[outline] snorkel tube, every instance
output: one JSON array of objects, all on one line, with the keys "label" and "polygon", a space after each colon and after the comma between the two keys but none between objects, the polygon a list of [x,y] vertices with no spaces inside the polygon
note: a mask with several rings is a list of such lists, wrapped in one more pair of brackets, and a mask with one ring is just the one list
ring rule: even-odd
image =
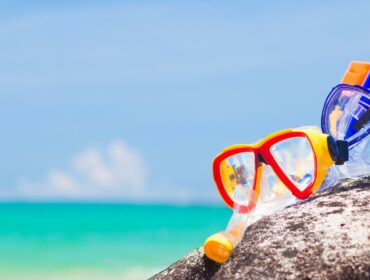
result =
[{"label": "snorkel tube", "polygon": [[[335,185],[340,178],[347,177],[351,173],[351,177],[368,175],[370,172],[370,137],[368,137],[370,130],[369,120],[370,116],[369,110],[370,106],[370,63],[353,62],[349,67],[340,84],[331,91],[326,99],[323,110],[321,124],[323,133],[331,135],[336,140],[345,140],[348,144],[350,149],[349,160],[342,165],[330,168],[326,177],[318,191],[322,191]],[[282,191],[284,195],[273,201],[265,201],[261,200],[253,211],[244,213],[240,210],[240,206],[236,205],[233,210],[233,214],[226,229],[209,237],[204,244],[204,250],[207,257],[219,263],[223,263],[228,259],[236,245],[240,242],[247,228],[253,223],[262,217],[273,213],[284,208],[297,200],[290,192]],[[338,94],[337,92],[344,92],[341,98],[340,102],[333,102]],[[264,166],[264,173],[273,172],[269,166]],[[268,182],[261,182],[261,188],[268,186]],[[355,89],[357,96],[352,95],[350,89]],[[268,181],[269,176],[265,175],[263,181]],[[279,182],[275,182],[275,187],[279,186]],[[284,190],[284,186],[280,189]]]},{"label": "snorkel tube", "polygon": [[348,142],[341,140],[336,141],[333,137],[322,133],[320,127],[310,127],[282,130],[271,134],[254,144],[240,144],[227,147],[220,154],[216,156],[213,162],[213,176],[218,190],[226,205],[233,208],[233,214],[225,231],[214,234],[207,239],[204,244],[204,250],[207,257],[219,263],[224,263],[229,257],[235,247],[241,240],[247,227],[264,216],[269,215],[283,209],[300,199],[304,199],[308,197],[323,185],[325,178],[329,177],[334,179],[329,172],[334,165],[341,165],[348,160]]},{"label": "snorkel tube", "polygon": [[[259,166],[260,171],[263,175],[258,183],[261,187],[261,191],[258,202],[255,206],[247,208],[243,205],[234,204],[232,215],[225,230],[212,235],[204,242],[204,251],[206,256],[210,259],[218,263],[222,264],[227,261],[234,249],[243,237],[245,232],[250,225],[265,216],[273,213],[284,208],[297,200],[291,193],[276,177],[271,167],[267,165]],[[258,194],[252,194],[256,196]]]}]

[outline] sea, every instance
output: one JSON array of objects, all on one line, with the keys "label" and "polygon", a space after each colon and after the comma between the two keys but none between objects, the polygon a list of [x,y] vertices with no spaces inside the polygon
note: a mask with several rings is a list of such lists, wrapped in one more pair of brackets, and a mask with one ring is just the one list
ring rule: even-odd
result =
[{"label": "sea", "polygon": [[208,236],[225,228],[232,212],[224,206],[182,205],[178,206],[164,205],[105,204],[97,203],[0,203],[0,280],[7,280],[41,280],[68,279],[72,280],[129,279],[146,279],[162,270],[194,249],[201,246]]}]

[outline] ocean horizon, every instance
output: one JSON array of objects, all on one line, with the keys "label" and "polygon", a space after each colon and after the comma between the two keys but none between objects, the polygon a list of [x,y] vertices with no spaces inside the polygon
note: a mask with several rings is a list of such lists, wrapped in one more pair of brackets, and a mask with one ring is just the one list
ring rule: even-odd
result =
[{"label": "ocean horizon", "polygon": [[218,205],[173,205],[120,203],[94,202],[60,202],[56,203],[44,202],[1,202],[0,207],[0,279],[97,279],[146,279],[165,268],[192,250],[203,245],[204,240],[211,234],[224,229],[232,212],[224,206]]}]

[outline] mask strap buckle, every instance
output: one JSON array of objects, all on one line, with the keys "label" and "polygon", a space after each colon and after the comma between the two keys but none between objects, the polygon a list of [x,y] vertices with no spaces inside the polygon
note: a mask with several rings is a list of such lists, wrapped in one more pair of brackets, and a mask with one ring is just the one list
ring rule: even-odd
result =
[{"label": "mask strap buckle", "polygon": [[345,162],[349,160],[349,155],[348,142],[343,140],[337,140],[336,142],[338,154],[337,153],[337,158],[335,164],[338,165],[343,165],[344,163]]},{"label": "mask strap buckle", "polygon": [[335,140],[332,136],[328,136],[327,140],[329,152],[331,157],[337,166],[338,165],[343,165],[344,163],[345,162],[349,160],[349,149],[348,142],[344,140]]}]

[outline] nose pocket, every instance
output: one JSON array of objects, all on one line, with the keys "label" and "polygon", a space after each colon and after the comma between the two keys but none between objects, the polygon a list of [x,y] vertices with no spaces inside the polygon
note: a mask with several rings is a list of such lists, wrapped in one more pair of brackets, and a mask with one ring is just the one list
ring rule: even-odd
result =
[{"label": "nose pocket", "polygon": [[261,185],[260,200],[263,202],[268,202],[285,196],[290,194],[290,192],[287,188],[276,175],[272,168],[270,166],[266,165],[264,166],[263,167],[263,171],[261,181]]}]

